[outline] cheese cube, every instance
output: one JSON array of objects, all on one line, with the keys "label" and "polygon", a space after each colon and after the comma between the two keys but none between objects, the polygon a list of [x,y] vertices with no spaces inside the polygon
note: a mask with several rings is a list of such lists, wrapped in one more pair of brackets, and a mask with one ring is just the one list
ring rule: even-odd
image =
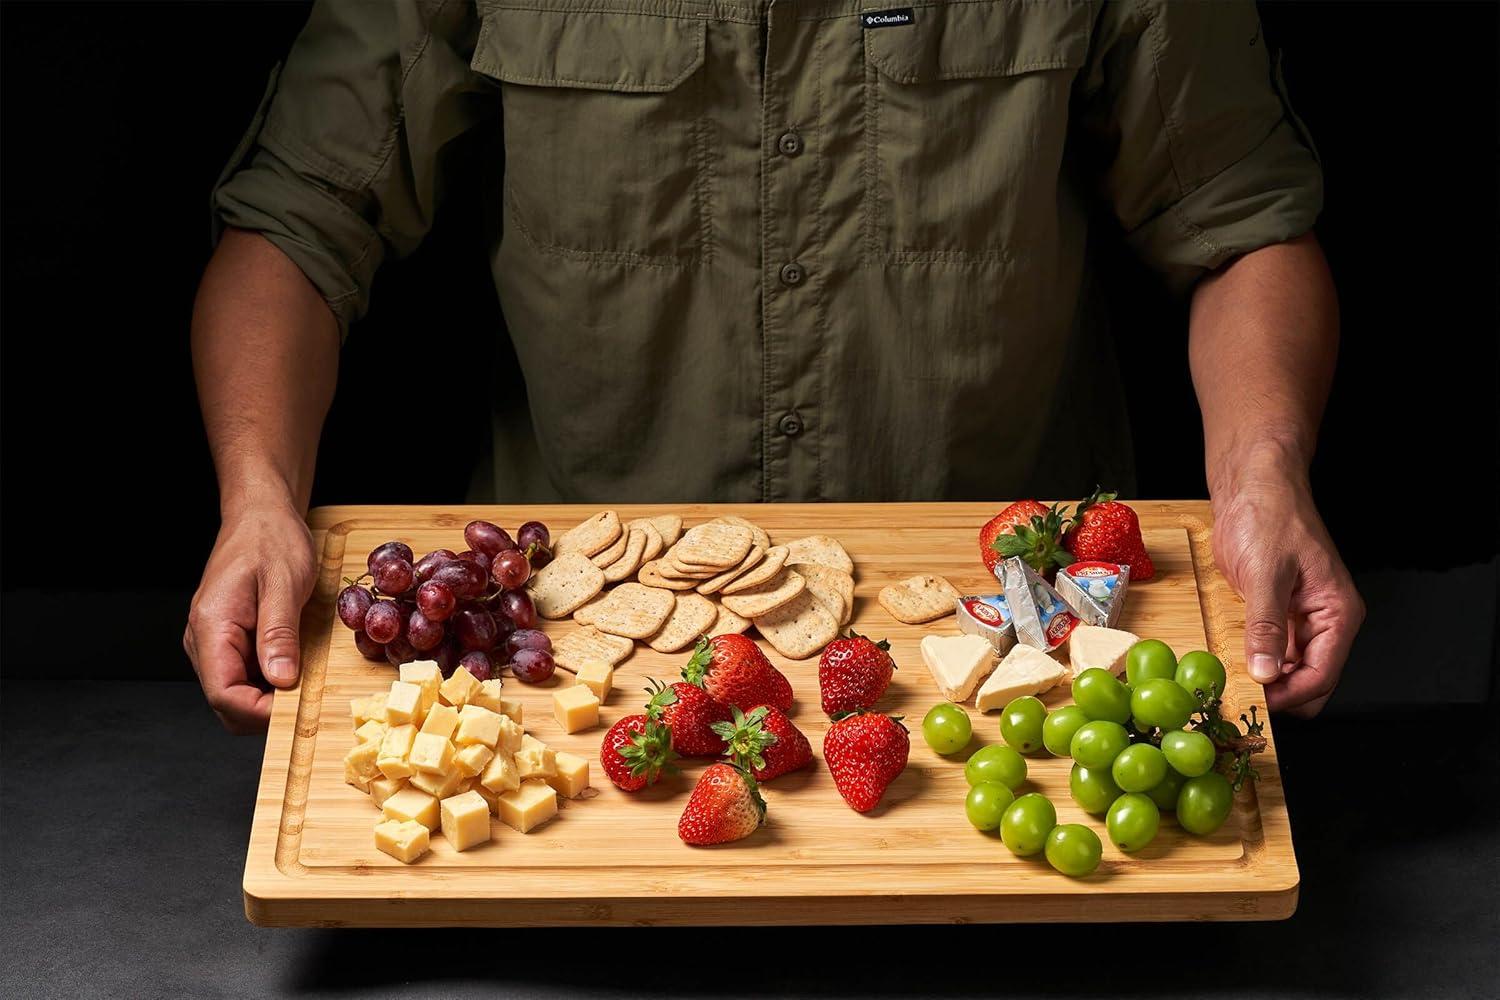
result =
[{"label": "cheese cube", "polygon": [[439,799],[445,798],[457,793],[465,779],[456,766],[451,767],[440,775],[422,771],[415,771],[409,780],[412,786]]},{"label": "cheese cube", "polygon": [[409,756],[409,760],[412,766],[419,771],[435,774],[443,774],[451,768],[455,746],[445,738],[433,733],[418,733],[413,742]]},{"label": "cheese cube", "polygon": [[556,774],[556,752],[547,746],[538,748],[524,748],[514,754],[518,775],[524,784],[526,780],[535,778],[542,779],[550,778]]},{"label": "cheese cube", "polygon": [[501,716],[499,727],[499,735],[496,745],[496,749],[503,748],[513,753],[522,748],[522,742],[525,735],[524,730],[518,721],[508,716]]},{"label": "cheese cube", "polygon": [[423,694],[420,686],[396,680],[392,685],[386,701],[386,722],[392,726],[411,724],[420,725],[425,716],[423,709]]},{"label": "cheese cube", "polygon": [[521,702],[502,699],[500,709],[500,713],[510,718],[519,725],[524,725],[523,712],[523,707]]},{"label": "cheese cube", "polygon": [[379,777],[371,781],[369,790],[372,800],[377,807],[382,807],[387,799],[407,786],[407,782],[404,778],[398,779]]},{"label": "cheese cube", "polygon": [[406,778],[412,774],[413,768],[409,761],[410,751],[417,733],[416,726],[409,724],[389,727],[380,744],[377,765],[386,778]]},{"label": "cheese cube", "polygon": [[475,784],[472,789],[474,793],[480,795],[487,803],[491,814],[497,814],[498,810],[498,794],[492,791],[479,784]]},{"label": "cheese cube", "polygon": [[589,778],[589,762],[587,758],[560,750],[555,757],[556,774],[546,779],[547,783],[565,798],[573,799],[590,787]]},{"label": "cheese cube", "polygon": [[440,823],[443,834],[455,851],[463,851],[490,840],[490,808],[485,799],[471,790],[442,800],[440,807]]},{"label": "cheese cube", "polygon": [[523,732],[518,749],[541,749],[546,747],[546,744],[527,733]]},{"label": "cheese cube", "polygon": [[452,739],[459,722],[459,714],[457,710],[447,705],[436,704],[429,711],[421,727],[421,732],[438,735],[445,739]]},{"label": "cheese cube", "polygon": [[542,780],[523,781],[518,789],[502,794],[498,800],[499,810],[497,814],[502,821],[521,833],[527,833],[557,814],[557,795],[555,790]]},{"label": "cheese cube", "polygon": [[945,697],[955,703],[966,700],[978,684],[994,667],[994,651],[988,640],[982,636],[970,634],[951,635],[926,635],[919,646],[922,658],[938,687]]},{"label": "cheese cube", "polygon": [[600,701],[591,688],[581,685],[556,689],[552,695],[554,715],[565,733],[573,734],[598,725]]},{"label": "cheese cube", "polygon": [[430,834],[427,827],[418,823],[393,820],[385,820],[375,825],[375,845],[381,851],[406,864],[410,864],[428,851],[430,844]]},{"label": "cheese cube", "polygon": [[399,679],[403,682],[415,684],[423,689],[423,711],[428,712],[438,702],[439,690],[443,680],[440,668],[437,662],[432,660],[420,660],[401,664],[399,668]]},{"label": "cheese cube", "polygon": [[458,771],[467,778],[480,774],[494,755],[494,751],[480,743],[465,746],[454,755],[454,764]]},{"label": "cheese cube", "polygon": [[367,742],[358,744],[345,755],[344,762],[345,781],[365,792],[369,792],[371,781],[380,775],[377,763],[379,744]]},{"label": "cheese cube", "polygon": [[455,707],[461,707],[467,704],[480,690],[480,682],[466,669],[455,669],[453,673],[440,687],[440,694],[447,703]]},{"label": "cheese cube", "polygon": [[601,704],[607,700],[612,686],[613,668],[606,660],[585,660],[575,675],[575,682],[590,689]]},{"label": "cheese cube", "polygon": [[519,787],[520,780],[512,752],[503,748],[498,748],[480,776],[479,783],[488,790],[496,794],[512,791]]},{"label": "cheese cube", "polygon": [[395,793],[385,800],[381,807],[383,816],[388,819],[417,822],[429,829],[436,829],[439,824],[439,799],[413,787],[406,787]]},{"label": "cheese cube", "polygon": [[356,729],[370,720],[385,722],[387,693],[382,692],[368,697],[351,699],[351,713]]},{"label": "cheese cube", "polygon": [[498,714],[503,714],[501,692],[502,682],[499,677],[481,682],[478,692],[471,696],[467,704],[474,705],[487,709]]},{"label": "cheese cube", "polygon": [[478,743],[493,748],[499,739],[502,716],[483,708],[473,705],[466,705],[459,711],[459,726],[454,738],[457,743],[465,745]]},{"label": "cheese cube", "polygon": [[1001,709],[1016,697],[1043,693],[1055,686],[1066,676],[1067,671],[1058,661],[1035,647],[1018,642],[1005,657],[981,687],[976,697],[975,707],[982,712]]},{"label": "cheese cube", "polygon": [[1119,675],[1125,668],[1126,655],[1130,647],[1139,641],[1137,635],[1121,630],[1083,625],[1075,627],[1069,638],[1069,654],[1071,671],[1075,677],[1086,669],[1095,668],[1105,669]]},{"label": "cheese cube", "polygon": [[366,721],[355,730],[355,735],[357,742],[380,742],[388,728],[383,721],[372,719]]}]

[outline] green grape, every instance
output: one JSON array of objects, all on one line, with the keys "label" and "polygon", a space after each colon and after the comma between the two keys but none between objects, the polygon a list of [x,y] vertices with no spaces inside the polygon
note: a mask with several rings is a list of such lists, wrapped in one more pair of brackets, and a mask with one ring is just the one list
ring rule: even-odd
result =
[{"label": "green grape", "polygon": [[1108,768],[1091,768],[1075,763],[1070,772],[1070,792],[1074,802],[1090,815],[1103,815],[1122,793],[1114,781]]},{"label": "green grape", "polygon": [[969,758],[965,766],[965,778],[972,787],[984,782],[996,782],[1014,791],[1027,777],[1027,764],[1024,758],[1011,747],[1000,745],[989,745],[980,748]]},{"label": "green grape", "polygon": [[1167,731],[1181,729],[1189,720],[1198,707],[1196,698],[1171,679],[1156,678],[1148,680],[1136,687],[1131,697],[1131,712],[1137,722]]},{"label": "green grape", "polygon": [[1169,769],[1167,761],[1161,750],[1148,743],[1140,743],[1125,748],[1114,760],[1111,767],[1111,775],[1117,785],[1125,792],[1146,792],[1161,782]]},{"label": "green grape", "polygon": [[1115,759],[1131,742],[1125,728],[1116,722],[1097,720],[1088,723],[1078,729],[1070,742],[1070,754],[1076,762],[1090,768],[1108,769]]},{"label": "green grape", "polygon": [[1044,796],[1034,792],[1017,798],[1006,810],[1000,826],[1002,842],[1017,856],[1031,856],[1043,851],[1047,836],[1056,825],[1056,814],[1054,805]]},{"label": "green grape", "polygon": [[1187,778],[1169,766],[1163,780],[1146,793],[1155,803],[1160,811],[1175,811],[1180,790]]},{"label": "green grape", "polygon": [[1043,749],[1042,735],[1044,722],[1047,714],[1045,707],[1040,700],[1032,696],[1024,696],[1012,700],[1003,710],[1000,722],[1001,735],[1007,744],[1021,753],[1032,754]]},{"label": "green grape", "polygon": [[1043,724],[1043,744],[1050,753],[1060,757],[1069,755],[1072,736],[1079,728],[1090,720],[1081,708],[1074,706],[1064,706],[1050,713]]},{"label": "green grape", "polygon": [[955,753],[968,745],[972,735],[971,721],[965,710],[950,702],[943,702],[932,707],[923,719],[923,733],[925,741],[935,752],[945,755]]},{"label": "green grape", "polygon": [[1186,779],[1179,794],[1177,805],[1177,817],[1179,825],[1189,832],[1198,835],[1212,834],[1222,826],[1232,807],[1234,794],[1231,785],[1225,777],[1216,771]]},{"label": "green grape", "polygon": [[1130,853],[1144,848],[1154,839],[1159,827],[1159,811],[1154,801],[1145,794],[1128,793],[1120,796],[1110,807],[1107,815],[1106,824],[1111,841],[1121,850]]},{"label": "green grape", "polygon": [[1213,768],[1217,755],[1217,750],[1211,739],[1203,732],[1191,730],[1176,730],[1162,734],[1161,749],[1168,763],[1179,773],[1186,777],[1195,777],[1206,773]]},{"label": "green grape", "polygon": [[1126,654],[1126,678],[1131,687],[1137,687],[1145,681],[1155,678],[1172,679],[1175,674],[1177,663],[1174,653],[1168,645],[1158,640],[1143,640],[1132,645]]},{"label": "green grape", "polygon": [[1071,690],[1075,702],[1091,720],[1104,720],[1124,724],[1130,717],[1130,691],[1108,671],[1100,668],[1090,668],[1082,672],[1073,680]]},{"label": "green grape", "polygon": [[1207,694],[1211,691],[1219,695],[1223,695],[1227,678],[1223,663],[1213,654],[1203,651],[1193,651],[1184,655],[1178,663],[1174,677],[1175,681],[1190,693],[1200,690]]},{"label": "green grape", "polygon": [[966,814],[969,822],[977,829],[983,831],[991,831],[999,828],[1004,814],[1014,800],[1013,792],[1004,785],[994,782],[985,781],[975,785],[970,790],[966,799]]},{"label": "green grape", "polygon": [[1045,856],[1053,868],[1063,874],[1072,877],[1081,877],[1092,873],[1099,865],[1102,853],[1102,845],[1095,832],[1082,824],[1064,824],[1054,827],[1047,837],[1045,847]]}]

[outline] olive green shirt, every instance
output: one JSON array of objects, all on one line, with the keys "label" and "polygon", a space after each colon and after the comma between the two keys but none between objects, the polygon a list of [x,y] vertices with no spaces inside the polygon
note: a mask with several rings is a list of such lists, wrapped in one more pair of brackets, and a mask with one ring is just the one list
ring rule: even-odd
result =
[{"label": "olive green shirt", "polygon": [[[213,198],[221,223],[263,233],[306,272],[346,328],[366,309],[378,264],[419,245],[441,200],[444,146],[472,128],[498,129],[505,157],[492,173],[503,212],[491,243],[493,279],[527,386],[529,412],[496,417],[494,495],[507,500],[758,500],[967,498],[1080,493],[1096,481],[1128,483],[1133,467],[1121,391],[1089,276],[1091,217],[1102,217],[1177,290],[1236,255],[1308,232],[1321,206],[1321,173],[1309,144],[1281,98],[1252,3],[953,0],[949,2],[686,0],[350,0],[317,4]],[[429,337],[453,319],[435,306]]]}]

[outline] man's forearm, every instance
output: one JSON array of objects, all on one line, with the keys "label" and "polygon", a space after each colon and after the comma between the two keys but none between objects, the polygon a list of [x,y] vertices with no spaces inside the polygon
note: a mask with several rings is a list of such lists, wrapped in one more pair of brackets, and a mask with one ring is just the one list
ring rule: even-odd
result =
[{"label": "man's forearm", "polygon": [[192,325],[193,364],[206,429],[220,485],[222,510],[224,514],[285,501],[304,513],[309,501],[319,435],[335,389],[339,346],[337,321],[313,285],[279,249],[257,234],[231,230],[224,235],[205,272],[195,302]]}]

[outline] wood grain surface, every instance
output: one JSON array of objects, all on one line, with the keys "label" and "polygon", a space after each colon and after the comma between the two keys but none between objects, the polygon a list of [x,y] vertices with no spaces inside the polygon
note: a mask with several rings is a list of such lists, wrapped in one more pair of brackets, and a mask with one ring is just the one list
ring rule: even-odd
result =
[{"label": "wood grain surface", "polygon": [[[421,554],[437,547],[462,548],[462,526],[480,516],[512,529],[525,520],[540,519],[557,535],[596,511],[596,507],[329,507],[308,516],[321,557],[320,582],[302,620],[303,678],[299,687],[276,694],[242,887],[249,919],[267,926],[783,924],[1280,919],[1294,910],[1299,882],[1274,746],[1256,760],[1262,780],[1240,794],[1228,823],[1210,838],[1189,837],[1164,813],[1160,835],[1147,850],[1128,857],[1109,845],[1101,820],[1084,815],[1067,794],[1069,760],[1033,757],[1026,789],[1044,792],[1056,805],[1060,822],[1084,822],[1101,834],[1105,856],[1096,874],[1076,881],[1056,873],[1040,858],[1021,859],[965,822],[963,761],[979,744],[999,742],[998,715],[969,710],[976,734],[970,749],[946,759],[927,748],[920,735],[920,719],[941,696],[917,653],[922,635],[957,631],[952,616],[922,626],[902,625],[876,603],[880,587],[920,572],[943,574],[967,594],[996,591],[977,556],[976,531],[998,504],[619,505],[622,519],[675,511],[690,525],[728,512],[754,519],[779,542],[815,532],[838,537],[856,562],[854,630],[890,640],[899,670],[880,708],[904,716],[913,732],[910,764],[876,811],[860,816],[842,802],[820,757],[826,719],[819,710],[815,658],[791,662],[760,642],[795,687],[794,720],[813,742],[814,766],[765,784],[769,822],[749,839],[708,849],[687,847],[676,837],[676,821],[704,762],[688,761],[681,776],[634,796],[613,788],[598,767],[599,742],[607,725],[640,709],[648,677],[675,679],[688,654],[659,654],[642,645],[619,668],[598,729],[567,736],[552,717],[551,692],[567,675],[533,687],[506,679],[506,696],[524,701],[526,729],[548,744],[588,756],[596,792],[563,804],[557,819],[524,836],[495,820],[493,842],[460,854],[435,836],[432,852],[408,868],[374,849],[372,830],[379,814],[367,797],[343,782],[341,758],[353,744],[348,700],[387,689],[396,671],[361,658],[332,604],[344,576],[358,576],[371,547],[396,537]],[[1230,666],[1225,716],[1234,718],[1264,697],[1242,669],[1243,606],[1213,566],[1206,502],[1134,502],[1159,575],[1130,589],[1121,627],[1168,642],[1179,653],[1207,647]],[[1049,708],[1069,702],[1066,684],[1043,697]],[[577,626],[566,621],[545,623],[554,638]]]}]

